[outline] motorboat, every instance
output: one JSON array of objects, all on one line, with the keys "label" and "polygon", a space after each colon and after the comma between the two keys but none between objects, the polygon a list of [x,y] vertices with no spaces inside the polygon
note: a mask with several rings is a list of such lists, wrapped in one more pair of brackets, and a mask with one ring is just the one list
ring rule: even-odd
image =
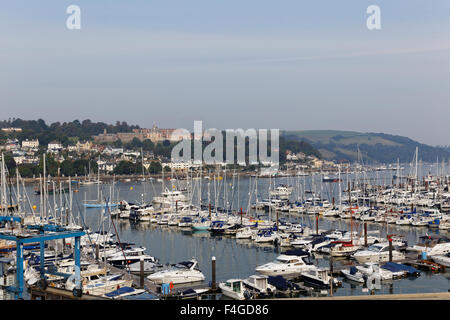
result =
[{"label": "motorboat", "polygon": [[225,229],[223,233],[226,235],[235,235],[242,230],[243,230],[243,225],[237,223]]},{"label": "motorboat", "polygon": [[420,254],[420,253],[425,252],[428,257],[431,257],[437,255],[444,255],[450,252],[450,240],[448,237],[440,235],[431,234],[419,237],[419,243],[411,247],[406,248],[409,251],[414,251]]},{"label": "motorboat", "polygon": [[169,269],[157,272],[150,275],[146,278],[157,284],[168,283],[172,282],[174,284],[184,283],[197,282],[205,280],[205,277],[198,267],[198,262],[194,259],[180,262],[174,265]]},{"label": "motorboat", "polygon": [[249,291],[245,288],[243,282],[245,282],[241,279],[230,279],[226,281],[218,284],[218,285],[223,295],[232,299],[239,300],[251,299],[251,295]]},{"label": "motorboat", "polygon": [[270,276],[274,276],[281,275],[286,278],[299,276],[301,272],[312,270],[316,269],[316,267],[310,260],[310,256],[307,252],[300,250],[292,250],[280,255],[272,262],[267,263],[256,268],[255,270],[259,273]]},{"label": "motorboat", "polygon": [[[148,275],[154,273],[160,270],[162,266],[162,265],[157,263],[146,260],[145,262],[144,260],[143,271],[145,275]],[[131,273],[138,274],[141,272],[141,261],[137,261],[128,265],[128,269]]]},{"label": "motorboat", "polygon": [[252,295],[258,298],[265,296],[269,296],[273,295],[276,291],[276,287],[268,283],[268,276],[264,275],[253,275],[243,280],[243,283],[245,287],[249,290]]},{"label": "motorboat", "polygon": [[155,257],[145,254],[146,248],[142,247],[133,248],[129,249],[121,250],[111,255],[106,257],[107,262],[108,262],[114,266],[123,268],[133,263],[138,262],[142,259],[149,262],[155,263],[158,261]]},{"label": "motorboat", "polygon": [[136,296],[142,294],[146,292],[145,289],[136,289],[131,287],[125,286],[121,287],[117,289],[108,293],[104,294],[104,296],[113,299],[121,299],[125,297],[131,297]]},{"label": "motorboat", "polygon": [[381,281],[391,280],[396,277],[400,277],[403,276],[403,272],[399,272],[395,273],[390,271],[386,269],[380,268],[379,264],[375,263],[366,263],[362,266],[356,266],[357,269],[364,275],[368,277],[377,278]]},{"label": "motorboat", "polygon": [[450,253],[448,253],[444,255],[435,255],[432,257],[433,261],[437,263],[446,267],[450,267]]},{"label": "motorboat", "polygon": [[[102,270],[90,272],[82,274],[82,289],[83,293],[92,295],[101,296],[113,291],[117,289],[118,287],[131,286],[133,281],[131,280],[121,279],[123,275],[119,274],[105,275],[106,271],[107,270],[103,269]],[[71,291],[76,287],[75,280],[75,276],[73,273],[67,280],[65,284],[65,289]]]},{"label": "motorboat", "polygon": [[[329,254],[334,257],[340,257],[349,256],[357,251],[360,247],[361,246],[355,245],[350,241],[334,241],[329,244],[334,244],[334,246],[331,246],[330,249]],[[327,247],[328,246],[323,246],[323,248]]]},{"label": "motorboat", "polygon": [[204,218],[202,218],[198,221],[194,221],[192,225],[191,226],[192,230],[197,231],[205,231],[209,228],[211,223],[208,219]]},{"label": "motorboat", "polygon": [[193,220],[192,217],[186,216],[184,216],[179,220],[178,227],[183,228],[191,228],[193,224]]},{"label": "motorboat", "polygon": [[348,269],[345,269],[341,270],[341,272],[345,277],[346,278],[352,281],[358,282],[360,283],[364,283],[366,278],[363,273],[362,273],[354,266],[353,266]]},{"label": "motorboat", "polygon": [[396,221],[395,223],[398,225],[411,225],[413,220],[413,217],[410,215],[401,215]]},{"label": "motorboat", "polygon": [[414,267],[403,264],[392,262],[386,262],[385,264],[381,265],[381,268],[393,272],[394,277],[397,277],[402,275],[407,276],[420,276],[420,271]]},{"label": "motorboat", "polygon": [[215,220],[210,223],[208,230],[209,232],[213,234],[223,234],[225,230],[226,229],[232,226],[233,225],[228,225],[226,221],[222,220]]},{"label": "motorboat", "polygon": [[307,271],[301,273],[301,279],[305,285],[310,286],[317,288],[323,288],[328,289],[331,285],[331,281],[333,281],[333,287],[337,287],[343,284],[336,278],[331,277],[328,270],[321,268],[315,268],[317,269]]},{"label": "motorboat", "polygon": [[272,243],[276,241],[278,237],[276,232],[275,232],[270,229],[266,229],[268,230],[261,230],[261,231],[257,233],[256,238],[253,240],[257,243]]},{"label": "motorboat", "polygon": [[242,229],[235,234],[236,239],[251,239],[255,232],[252,228],[248,227]]},{"label": "motorboat", "polygon": [[[383,243],[378,243],[370,245],[367,249],[357,251],[351,256],[360,263],[373,262],[377,262],[379,263],[389,261],[390,254],[389,251],[389,245],[388,241]],[[405,259],[405,255],[401,252],[392,248],[392,261],[399,261]]]}]

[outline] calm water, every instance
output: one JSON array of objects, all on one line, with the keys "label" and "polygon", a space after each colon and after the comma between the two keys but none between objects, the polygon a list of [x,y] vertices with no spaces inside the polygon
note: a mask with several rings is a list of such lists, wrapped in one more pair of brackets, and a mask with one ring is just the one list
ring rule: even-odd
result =
[{"label": "calm water", "polygon": [[[273,260],[280,254],[280,249],[270,245],[258,245],[248,240],[237,240],[231,237],[210,236],[208,232],[182,232],[176,227],[160,226],[147,222],[135,223],[122,219],[114,220],[121,241],[143,246],[147,248],[147,253],[159,258],[163,264],[174,263],[195,257],[199,261],[199,265],[206,277],[206,284],[211,280],[211,257],[215,256],[217,260],[216,271],[218,281],[234,278],[244,278],[254,274],[257,266]],[[395,280],[389,283],[382,283],[382,290],[377,290],[375,294],[395,293],[441,292],[449,290],[450,272],[434,274],[422,271],[420,278]],[[236,210],[241,207],[247,212],[250,194],[255,200],[255,178],[240,178],[238,187],[236,176],[233,184],[232,177],[225,180],[210,181],[209,188],[211,202],[224,198],[224,185],[227,186],[228,205]],[[288,177],[274,179],[258,179],[258,194],[260,199],[267,197],[269,183],[279,184],[284,183],[294,187],[293,198],[302,193],[302,190],[314,190],[330,200],[335,197],[338,202],[338,183],[322,183],[319,175],[312,179],[308,177],[304,178]],[[83,201],[85,197],[92,200],[97,198],[98,188],[94,186],[73,187],[79,191],[74,194],[73,204],[75,219],[80,215],[85,218],[86,223],[93,231],[103,229],[115,233],[113,225],[110,221],[100,224],[103,209],[83,209]],[[149,182],[116,182],[114,190],[114,198],[139,203],[142,199],[149,201],[161,192],[161,183],[154,180]],[[417,242],[419,236],[431,231],[427,228],[389,225],[388,233],[402,234],[410,245]],[[350,230],[349,221],[332,218],[319,218],[319,229],[332,229]],[[343,280],[343,287],[337,289],[334,295],[353,295],[364,294],[362,285],[353,285]],[[279,215],[288,221],[299,222],[311,227],[315,227],[315,218],[307,215]],[[381,184],[389,184],[395,171],[386,171],[371,175]],[[316,256],[315,265],[329,267],[329,262],[327,256]],[[202,197],[207,204],[208,198],[208,180],[203,180]],[[382,236],[386,236],[386,230],[380,230],[379,223],[368,223],[368,230],[379,230]],[[198,180],[194,180],[193,202],[197,204],[199,192]],[[100,190],[107,198],[111,193],[111,185],[103,184]],[[28,193],[33,204],[39,205],[39,196],[34,195],[30,186]],[[350,264],[350,260],[335,260],[334,265]],[[361,232],[362,224],[354,223],[353,229]],[[174,183],[181,187],[186,186],[186,181],[181,180]],[[171,183],[167,180],[164,187],[171,188]],[[346,185],[346,175],[342,175],[343,185]],[[49,203],[53,204],[53,199],[50,195]],[[55,198],[59,204],[59,195]]]}]

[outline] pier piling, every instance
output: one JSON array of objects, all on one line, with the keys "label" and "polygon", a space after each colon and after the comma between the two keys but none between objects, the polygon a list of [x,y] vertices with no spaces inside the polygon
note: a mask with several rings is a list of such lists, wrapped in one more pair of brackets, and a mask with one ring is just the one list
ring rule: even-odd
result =
[{"label": "pier piling", "polygon": [[212,276],[211,289],[212,291],[216,291],[216,259],[213,255],[212,260]]},{"label": "pier piling", "polygon": [[140,288],[144,288],[144,259],[142,256],[140,259]]}]

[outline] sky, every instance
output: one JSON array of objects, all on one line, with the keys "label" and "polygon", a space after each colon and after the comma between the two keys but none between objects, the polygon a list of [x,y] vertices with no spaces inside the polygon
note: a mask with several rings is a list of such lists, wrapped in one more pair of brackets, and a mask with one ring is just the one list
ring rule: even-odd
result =
[{"label": "sky", "polygon": [[[0,118],[44,119],[47,123],[89,119],[111,123],[123,121],[143,127],[184,128],[193,131],[194,120],[203,120],[203,128],[235,129],[336,130],[385,133],[404,136],[431,145],[450,145],[450,1],[446,0],[374,0],[310,1],[288,0],[216,0],[114,1],[58,0],[28,1],[0,1]],[[381,30],[368,30],[366,21],[370,15],[365,12],[370,5],[379,5],[381,12]],[[79,5],[81,12],[81,30],[68,30],[66,22],[70,15],[65,10],[71,5]]]}]

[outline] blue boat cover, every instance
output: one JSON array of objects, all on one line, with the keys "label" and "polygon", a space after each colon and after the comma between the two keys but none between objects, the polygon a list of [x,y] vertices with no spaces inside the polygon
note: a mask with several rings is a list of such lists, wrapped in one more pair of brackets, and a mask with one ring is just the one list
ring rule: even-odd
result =
[{"label": "blue boat cover", "polygon": [[132,289],[134,288],[128,287],[122,287],[109,293],[104,294],[109,297],[115,297],[125,293],[130,293],[136,290]]},{"label": "blue boat cover", "polygon": [[310,254],[306,251],[299,249],[295,250],[289,250],[283,253],[283,254],[288,255],[305,256],[309,256]]},{"label": "blue boat cover", "polygon": [[268,283],[276,287],[278,290],[285,291],[288,289],[288,284],[285,278],[284,278],[280,275],[278,276],[269,276],[268,279]]},{"label": "blue boat cover", "polygon": [[358,269],[354,266],[353,265],[350,269],[350,274],[352,275],[356,274],[357,270]]},{"label": "blue boat cover", "polygon": [[420,274],[420,271],[416,269],[413,267],[402,264],[400,264],[392,262],[386,262],[385,264],[381,266],[384,269],[388,270],[392,272],[406,271],[408,275],[411,275]]}]

